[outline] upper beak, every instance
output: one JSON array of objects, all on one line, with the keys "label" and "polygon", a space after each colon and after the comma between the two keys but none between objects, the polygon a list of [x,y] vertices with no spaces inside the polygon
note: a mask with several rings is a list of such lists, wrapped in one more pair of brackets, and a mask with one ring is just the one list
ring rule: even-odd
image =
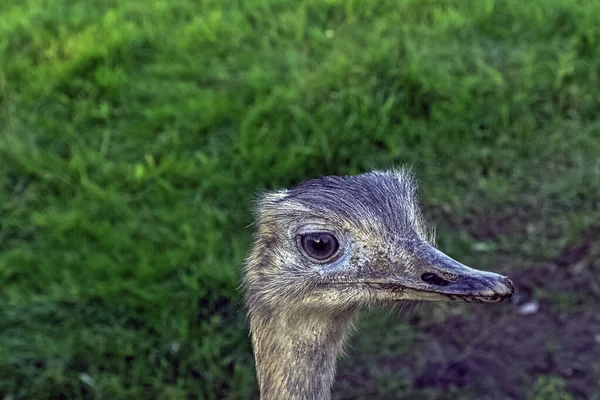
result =
[{"label": "upper beak", "polygon": [[457,261],[430,245],[422,244],[413,255],[413,260],[403,273],[394,279],[395,290],[402,300],[460,301],[473,302],[498,302],[510,297],[514,291],[514,286],[510,279],[502,275],[471,268]]}]

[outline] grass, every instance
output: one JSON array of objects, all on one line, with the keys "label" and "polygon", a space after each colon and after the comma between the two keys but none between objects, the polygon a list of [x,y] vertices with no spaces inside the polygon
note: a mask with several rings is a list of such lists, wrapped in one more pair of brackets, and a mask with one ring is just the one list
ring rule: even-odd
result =
[{"label": "grass", "polygon": [[[550,261],[600,223],[600,122],[597,115],[600,108],[600,3],[591,0],[521,1],[510,0],[452,1],[257,0],[247,1],[95,1],[51,0],[32,2],[6,0],[0,4],[0,326],[0,397],[17,399],[78,398],[237,399],[255,397],[257,390],[239,290],[240,267],[250,242],[251,202],[258,190],[290,186],[306,178],[330,174],[350,174],[402,164],[412,164],[421,178],[423,203],[428,215],[440,225],[439,246],[460,260],[490,261],[507,254],[517,260]],[[385,378],[371,395],[420,392],[409,383]],[[485,227],[506,216],[518,216],[514,230],[485,235]],[[558,305],[571,309],[570,295],[592,306],[585,293],[567,293]],[[385,341],[399,353],[409,352],[391,336]],[[537,393],[546,391],[546,381],[538,379]],[[364,339],[365,351],[375,346]]]}]

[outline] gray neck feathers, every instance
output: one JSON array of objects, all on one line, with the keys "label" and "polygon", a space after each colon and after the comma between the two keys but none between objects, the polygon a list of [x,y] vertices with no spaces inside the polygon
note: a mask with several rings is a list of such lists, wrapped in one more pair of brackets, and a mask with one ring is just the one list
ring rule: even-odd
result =
[{"label": "gray neck feathers", "polygon": [[276,311],[265,313],[261,309],[258,313],[250,313],[250,325],[255,356],[257,373],[262,400],[284,399],[297,400],[330,400],[335,371],[336,359],[342,346],[352,319],[352,312],[333,315],[315,312],[314,310],[293,312]]}]

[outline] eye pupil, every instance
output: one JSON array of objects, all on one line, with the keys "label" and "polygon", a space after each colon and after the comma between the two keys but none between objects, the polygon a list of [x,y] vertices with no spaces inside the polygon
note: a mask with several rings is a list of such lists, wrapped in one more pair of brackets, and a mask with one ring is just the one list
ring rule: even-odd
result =
[{"label": "eye pupil", "polygon": [[337,239],[332,234],[324,232],[316,232],[303,235],[301,238],[301,245],[306,254],[311,257],[318,260],[324,260],[332,256],[338,249],[339,245]]}]

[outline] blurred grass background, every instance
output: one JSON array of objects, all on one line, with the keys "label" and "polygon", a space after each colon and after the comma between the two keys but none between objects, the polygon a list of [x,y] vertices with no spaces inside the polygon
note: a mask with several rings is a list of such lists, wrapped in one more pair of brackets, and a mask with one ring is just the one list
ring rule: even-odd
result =
[{"label": "blurred grass background", "polygon": [[[160,0],[2,0],[0,10],[0,399],[90,398],[105,399],[247,399],[257,395],[252,356],[239,289],[240,266],[251,241],[251,201],[259,190],[291,186],[305,179],[327,174],[351,174],[405,164],[412,165],[420,177],[425,214],[439,226],[438,245],[452,256],[481,268],[509,272],[551,262],[600,224],[600,2],[592,0],[464,0],[325,0],[168,1]],[[485,398],[476,386],[447,390],[415,386],[411,377],[381,369],[384,378],[349,384],[343,375],[335,390],[339,398]],[[344,360],[342,371],[349,371],[365,356],[373,374],[378,375],[378,356],[400,355],[415,351],[401,343],[420,333],[404,319],[369,318],[354,353]],[[568,313],[597,308],[599,286],[592,273],[586,291],[534,289],[535,296]],[[523,372],[524,398],[570,398],[577,395],[560,374]],[[387,336],[372,338],[386,320],[390,325]],[[595,243],[587,254],[600,255]]]}]

